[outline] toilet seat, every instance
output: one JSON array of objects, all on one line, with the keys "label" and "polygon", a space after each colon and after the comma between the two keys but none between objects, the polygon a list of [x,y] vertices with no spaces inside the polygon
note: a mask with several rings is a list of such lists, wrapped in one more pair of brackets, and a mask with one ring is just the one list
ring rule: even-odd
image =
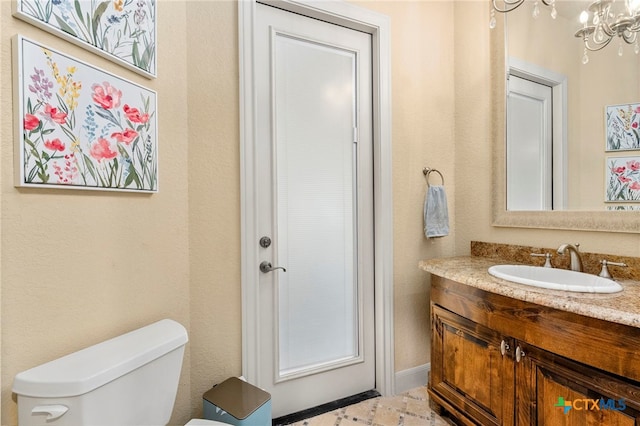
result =
[{"label": "toilet seat", "polygon": [[223,423],[218,421],[201,419],[192,419],[184,426],[205,426],[210,425],[208,426],[219,425],[224,425],[228,426],[228,424],[227,423]]}]

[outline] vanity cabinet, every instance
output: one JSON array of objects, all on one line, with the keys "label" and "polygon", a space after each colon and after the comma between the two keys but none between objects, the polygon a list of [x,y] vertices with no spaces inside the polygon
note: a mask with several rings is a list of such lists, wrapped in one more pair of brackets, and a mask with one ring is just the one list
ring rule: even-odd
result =
[{"label": "vanity cabinet", "polygon": [[568,424],[618,426],[627,425],[631,426],[640,424],[640,388],[637,383],[628,382],[623,379],[591,367],[577,363],[524,343],[519,344],[525,354],[516,365],[516,377],[517,425],[559,425]]},{"label": "vanity cabinet", "polygon": [[446,408],[460,410],[470,417],[476,419],[483,424],[512,424],[514,417],[514,389],[514,365],[511,357],[501,355],[501,346],[504,351],[512,346],[514,341],[495,331],[441,308],[437,305],[432,305],[432,345],[431,370],[429,392],[438,396],[432,396],[430,401],[438,401]]},{"label": "vanity cabinet", "polygon": [[431,283],[431,308],[432,330],[431,370],[428,388],[432,407],[436,412],[453,417],[459,424],[506,425],[640,425],[640,329],[587,317],[488,292],[433,275]]}]

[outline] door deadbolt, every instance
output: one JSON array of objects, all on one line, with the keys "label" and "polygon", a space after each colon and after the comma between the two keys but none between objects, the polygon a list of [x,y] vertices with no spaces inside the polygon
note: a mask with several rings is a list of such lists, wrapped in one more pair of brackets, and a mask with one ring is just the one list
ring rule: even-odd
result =
[{"label": "door deadbolt", "polygon": [[259,241],[259,245],[264,248],[268,248],[271,244],[272,241],[271,240],[268,236],[263,236]]}]

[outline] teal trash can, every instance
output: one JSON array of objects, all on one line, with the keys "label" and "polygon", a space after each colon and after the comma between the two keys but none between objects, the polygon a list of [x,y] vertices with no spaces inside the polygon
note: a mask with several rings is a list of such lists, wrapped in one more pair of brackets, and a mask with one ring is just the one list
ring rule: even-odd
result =
[{"label": "teal trash can", "polygon": [[272,422],[271,415],[271,398],[270,394],[236,377],[232,377],[215,386],[203,395],[203,415],[204,419],[217,421],[239,426],[271,426]]}]

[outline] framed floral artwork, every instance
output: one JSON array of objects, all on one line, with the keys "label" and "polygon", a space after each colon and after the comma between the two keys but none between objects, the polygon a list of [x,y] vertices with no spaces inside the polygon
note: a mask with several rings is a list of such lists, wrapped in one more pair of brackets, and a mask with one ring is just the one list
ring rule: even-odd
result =
[{"label": "framed floral artwork", "polygon": [[636,150],[640,149],[640,103],[628,104],[606,106],[605,110],[606,151],[632,150]]},{"label": "framed floral artwork", "polygon": [[158,192],[158,161],[156,96],[155,92],[20,36],[14,38],[14,60],[16,65],[17,133],[19,137],[16,172],[18,186]]},{"label": "framed floral artwork", "polygon": [[606,158],[605,173],[606,178],[605,185],[605,202],[640,202],[640,156],[629,156],[627,157],[610,157]]},{"label": "framed floral artwork", "polygon": [[149,78],[156,77],[156,0],[14,0],[14,16],[122,65]]}]

